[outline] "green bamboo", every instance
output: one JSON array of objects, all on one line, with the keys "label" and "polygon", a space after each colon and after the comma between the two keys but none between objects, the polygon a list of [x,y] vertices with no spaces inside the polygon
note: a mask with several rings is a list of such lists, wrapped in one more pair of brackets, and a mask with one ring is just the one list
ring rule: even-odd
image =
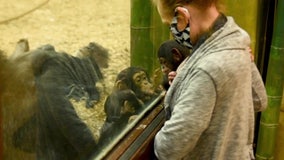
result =
[{"label": "green bamboo", "polygon": [[283,88],[282,98],[282,102],[280,111],[279,126],[276,139],[277,139],[276,144],[275,155],[275,159],[278,160],[284,159],[284,154],[283,150],[284,146],[284,90]]},{"label": "green bamboo", "polygon": [[151,24],[151,19],[153,7],[151,0],[131,0],[131,13],[130,32],[131,36],[130,53],[130,65],[133,66],[139,66],[144,68],[148,73],[152,73],[154,61],[153,56],[154,51],[153,44],[151,39],[151,35],[153,28]]},{"label": "green bamboo", "polygon": [[272,41],[270,52],[267,72],[266,83],[265,83],[268,96],[268,108],[261,114],[260,127],[256,155],[256,159],[260,160],[265,159],[274,159],[275,146],[276,140],[276,135],[279,124],[279,119],[281,103],[283,90],[284,74],[284,20],[283,22],[284,14],[284,0],[278,0],[275,10],[275,17]]},{"label": "green bamboo", "polygon": [[155,68],[160,67],[159,60],[158,62],[157,56],[157,52],[160,45],[166,40],[170,39],[170,33],[169,26],[163,23],[162,22],[159,14],[156,7],[154,7],[152,14],[152,25],[154,26],[152,34],[152,39],[154,46],[154,54],[153,56],[155,60],[154,67]]}]

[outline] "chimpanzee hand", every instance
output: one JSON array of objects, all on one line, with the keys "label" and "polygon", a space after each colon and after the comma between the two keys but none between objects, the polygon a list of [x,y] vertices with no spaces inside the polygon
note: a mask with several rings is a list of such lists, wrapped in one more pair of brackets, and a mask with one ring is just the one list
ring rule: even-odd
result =
[{"label": "chimpanzee hand", "polygon": [[176,72],[175,71],[171,71],[168,75],[169,84],[171,85],[171,84],[174,79],[176,75]]},{"label": "chimpanzee hand", "polygon": [[77,101],[80,101],[82,98],[87,96],[87,94],[84,90],[84,87],[79,85],[74,84],[70,84],[72,85],[68,86],[68,93],[66,97],[70,99],[73,99]]},{"label": "chimpanzee hand", "polygon": [[249,46],[248,51],[250,55],[251,61],[254,62],[254,53],[253,55],[252,50]]},{"label": "chimpanzee hand", "polygon": [[133,115],[131,116],[130,116],[128,120],[128,124],[134,121],[138,116],[139,115]]},{"label": "chimpanzee hand", "polygon": [[85,87],[81,85],[71,84],[73,85],[68,86],[68,93],[66,97],[70,99],[74,99],[77,102],[83,100],[87,101],[86,102],[86,108],[94,107],[93,106],[95,102],[96,104],[96,100],[92,100],[89,95],[88,92],[87,92]]}]

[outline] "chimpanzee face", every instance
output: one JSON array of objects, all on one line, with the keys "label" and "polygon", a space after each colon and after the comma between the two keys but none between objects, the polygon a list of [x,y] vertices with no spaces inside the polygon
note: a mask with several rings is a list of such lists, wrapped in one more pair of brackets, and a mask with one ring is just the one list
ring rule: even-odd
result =
[{"label": "chimpanzee face", "polygon": [[145,72],[144,71],[140,71],[136,73],[133,76],[133,81],[136,87],[139,88],[142,93],[151,95],[155,93],[154,92],[153,85],[150,83],[148,78]]},{"label": "chimpanzee face", "polygon": [[161,69],[164,75],[168,75],[169,73],[169,72],[173,71],[173,64],[172,64],[168,61],[165,59],[167,58],[161,57],[160,56],[159,60],[161,67]]}]

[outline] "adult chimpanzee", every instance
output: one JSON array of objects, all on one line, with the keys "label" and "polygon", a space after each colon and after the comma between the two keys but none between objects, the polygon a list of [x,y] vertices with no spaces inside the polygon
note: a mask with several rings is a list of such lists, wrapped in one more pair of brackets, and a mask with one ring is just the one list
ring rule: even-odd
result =
[{"label": "adult chimpanzee", "polygon": [[[3,86],[4,77],[4,73],[6,72],[4,72],[6,68],[7,63],[7,59],[5,55],[4,56],[4,51],[0,50],[0,84],[1,82],[0,89],[0,93],[4,92],[3,91],[4,85]],[[1,93],[0,95],[1,97]]]},{"label": "adult chimpanzee", "polygon": [[101,135],[100,142],[104,144],[101,145],[107,144],[110,141],[131,121],[133,117],[137,116],[142,109],[155,97],[159,94],[154,89],[148,75],[145,70],[139,67],[128,67],[120,72],[117,76],[115,83],[114,88],[111,94],[107,98],[104,105],[106,116],[105,122],[101,130]]},{"label": "adult chimpanzee", "polygon": [[167,40],[161,44],[158,50],[158,58],[161,65],[161,68],[164,75],[163,76],[163,81],[162,83],[163,87],[167,90],[169,87],[169,83],[174,79],[170,77],[174,74],[176,73],[171,71],[176,71],[178,67],[182,62],[184,59],[190,55],[190,50],[177,42],[174,40]]},{"label": "adult chimpanzee", "polygon": [[88,157],[96,148],[96,142],[91,132],[86,125],[77,114],[69,100],[71,98],[78,100],[82,97],[89,99],[86,104],[87,108],[93,106],[93,102],[91,100],[97,101],[99,98],[99,94],[95,87],[96,82],[101,78],[101,74],[97,74],[96,70],[90,60],[86,59],[81,59],[62,53],[55,53],[54,57],[51,57],[43,63],[41,69],[37,75],[36,73],[36,84],[38,99],[38,115],[37,115],[39,131],[38,132],[39,142],[37,150],[37,155],[39,159],[80,159],[83,157]]},{"label": "adult chimpanzee", "polygon": [[[1,84],[4,88],[1,95],[2,107],[1,109],[3,113],[2,121],[3,120],[2,126],[6,129],[3,131],[4,141],[4,156],[8,159],[15,159],[15,157],[23,157],[20,153],[13,150],[15,146],[20,149],[29,152],[34,151],[35,147],[35,136],[34,132],[36,122],[31,120],[35,115],[35,105],[36,101],[35,88],[35,79],[33,73],[32,66],[35,65],[31,61],[33,58],[27,54],[29,48],[27,40],[23,39],[18,42],[16,47],[15,52],[10,56],[6,58],[6,64],[3,69],[1,65],[1,70],[4,75],[3,78],[1,75]],[[26,126],[25,129],[21,129],[23,125]],[[29,126],[33,126],[32,129],[26,129],[31,127]],[[11,149],[14,152],[11,153]]]},{"label": "adult chimpanzee", "polygon": [[[0,108],[1,110],[2,108],[1,106],[2,102],[2,98],[1,98],[4,91],[4,87],[6,86],[4,80],[5,82],[5,77],[8,76],[4,73],[6,73],[7,65],[7,57],[3,54],[5,54],[4,51],[0,50]],[[0,121],[1,123],[2,119],[2,111],[0,110],[0,115],[1,113],[0,118],[1,118]],[[2,133],[0,133],[1,137],[2,139]],[[1,127],[0,127],[1,130],[3,128]]]},{"label": "adult chimpanzee", "polygon": [[82,47],[77,53],[77,57],[82,58],[88,58],[93,61],[97,64],[99,68],[107,68],[108,66],[108,53],[106,49],[100,45],[95,42],[91,42],[87,45],[89,46]]},{"label": "adult chimpanzee", "polygon": [[[99,101],[99,93],[96,88],[96,82],[103,78],[101,71],[97,64],[95,52],[84,53],[81,57],[75,57],[63,52],[56,52],[54,48],[50,45],[46,45],[15,58],[13,58],[14,65],[18,64],[15,62],[20,62],[25,67],[32,71],[36,96],[35,111],[35,119],[37,123],[36,142],[36,153],[37,159],[49,160],[58,159],[62,160],[83,159],[89,159],[93,153],[97,148],[97,143],[93,135],[88,127],[80,118],[77,114],[70,100],[70,99],[81,100],[86,100],[86,107],[93,107],[95,101]],[[18,132],[15,133],[15,139],[19,138],[17,135],[21,136],[22,127],[20,127]],[[96,51],[108,54],[106,50],[100,47],[102,49]]]}]

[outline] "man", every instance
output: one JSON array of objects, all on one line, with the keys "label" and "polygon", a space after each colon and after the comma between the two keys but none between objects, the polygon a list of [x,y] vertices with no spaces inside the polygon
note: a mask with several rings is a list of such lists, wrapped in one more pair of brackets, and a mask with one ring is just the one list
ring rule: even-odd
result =
[{"label": "man", "polygon": [[228,159],[239,160],[254,159],[252,148],[254,129],[254,117],[255,111],[261,111],[265,109],[267,104],[267,99],[264,85],[260,75],[255,65],[251,61],[249,52],[250,40],[248,34],[235,23],[232,17],[227,17],[219,11],[219,4],[218,0],[153,0],[154,4],[157,5],[158,10],[163,22],[170,24],[173,35],[178,42],[193,50],[191,56],[184,61],[179,67],[176,75],[165,97],[165,109],[168,116],[164,125],[156,135],[154,145],[155,153],[158,159],[199,159],[206,160],[210,159],[217,160]]}]

